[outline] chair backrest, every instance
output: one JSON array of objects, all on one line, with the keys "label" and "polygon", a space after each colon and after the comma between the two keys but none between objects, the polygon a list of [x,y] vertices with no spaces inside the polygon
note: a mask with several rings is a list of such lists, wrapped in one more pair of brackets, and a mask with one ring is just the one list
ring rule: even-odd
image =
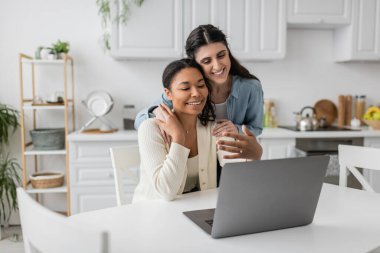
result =
[{"label": "chair backrest", "polygon": [[137,168],[140,163],[140,158],[138,146],[125,146],[123,147],[116,147],[110,148],[110,152],[111,156],[112,164],[114,171],[115,184],[117,205],[120,206],[126,203],[126,198],[124,190],[123,181],[123,177],[125,173],[127,176],[134,184],[137,184],[139,180],[137,174],[131,171],[131,168]]},{"label": "chair backrest", "polygon": [[371,192],[375,192],[374,190],[357,168],[369,169],[374,170],[380,170],[380,149],[376,148],[358,146],[344,145],[338,145],[339,159],[340,168],[339,185],[342,186],[347,186],[347,172],[350,171],[361,184],[363,187],[363,189]]},{"label": "chair backrest", "polygon": [[59,253],[75,252],[88,253],[108,253],[108,233],[92,228],[76,225],[68,221],[67,218],[48,209],[42,206],[29,196],[23,188],[18,188],[17,193],[20,215],[25,251],[27,253],[35,252],[48,253],[52,252]]}]

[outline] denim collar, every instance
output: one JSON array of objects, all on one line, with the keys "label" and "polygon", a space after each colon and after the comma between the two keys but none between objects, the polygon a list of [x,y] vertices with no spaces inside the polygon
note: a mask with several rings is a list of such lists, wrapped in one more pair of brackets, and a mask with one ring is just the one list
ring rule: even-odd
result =
[{"label": "denim collar", "polygon": [[232,76],[232,80],[231,95],[232,96],[237,99],[238,99],[239,95],[239,88],[240,86],[236,84],[241,81],[240,80],[239,76]]}]

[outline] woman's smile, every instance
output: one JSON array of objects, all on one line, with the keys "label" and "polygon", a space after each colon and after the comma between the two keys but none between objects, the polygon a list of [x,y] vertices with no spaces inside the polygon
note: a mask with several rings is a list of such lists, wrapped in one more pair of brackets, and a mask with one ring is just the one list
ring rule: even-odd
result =
[{"label": "woman's smile", "polygon": [[174,111],[178,113],[183,113],[187,114],[196,115],[200,114],[205,106],[208,94],[208,90],[202,75],[198,69],[194,68],[185,68],[178,73],[174,78],[172,82],[172,86],[171,90],[166,90],[168,99],[172,100]]},{"label": "woman's smile", "polygon": [[204,101],[202,100],[198,101],[194,101],[188,102],[185,104],[192,105],[199,105]]},{"label": "woman's smile", "polygon": [[196,54],[196,60],[202,67],[205,73],[207,79],[214,84],[225,84],[228,80],[231,64],[227,47],[221,42],[214,43],[208,44],[199,48]]},{"label": "woman's smile", "polygon": [[214,70],[210,73],[217,78],[222,78],[226,79],[228,75],[228,72],[227,75],[225,70],[227,69],[224,67],[222,69],[218,70],[214,71],[216,70]]}]

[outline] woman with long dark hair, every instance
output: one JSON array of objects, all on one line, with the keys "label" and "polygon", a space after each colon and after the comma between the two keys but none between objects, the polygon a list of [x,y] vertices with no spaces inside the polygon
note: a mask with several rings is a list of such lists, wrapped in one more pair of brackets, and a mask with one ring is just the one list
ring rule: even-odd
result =
[{"label": "woman with long dark hair", "polygon": [[[206,78],[212,87],[211,99],[215,106],[215,112],[217,124],[211,132],[216,136],[228,135],[239,136],[243,133],[248,136],[247,145],[240,145],[243,143],[228,143],[233,146],[222,146],[227,150],[236,153],[235,157],[241,158],[260,159],[262,151],[260,146],[257,142],[255,136],[261,135],[263,122],[263,93],[260,81],[236,60],[229,48],[225,34],[219,29],[212,25],[200,25],[191,32],[186,41],[186,52],[188,57],[194,60],[201,65]],[[136,130],[141,122],[151,116],[155,116],[162,118],[160,109],[156,105],[142,111],[137,115],[135,123]],[[171,106],[164,93],[161,100]],[[247,126],[243,131],[243,125]]]},{"label": "woman with long dark hair", "polygon": [[[216,188],[217,168],[217,154],[221,160],[221,152],[217,152],[216,142],[217,138],[210,133],[215,125],[215,117],[214,108],[211,101],[211,86],[204,77],[202,68],[194,61],[190,59],[182,59],[170,63],[163,72],[162,80],[166,97],[172,103],[172,109],[164,104],[159,105],[164,119],[147,119],[141,125],[138,132],[138,140],[141,159],[140,170],[140,180],[135,191],[133,202],[145,200],[158,199],[173,200],[176,195],[192,191]],[[170,142],[165,142],[160,133],[160,129],[164,130],[170,138]]]}]

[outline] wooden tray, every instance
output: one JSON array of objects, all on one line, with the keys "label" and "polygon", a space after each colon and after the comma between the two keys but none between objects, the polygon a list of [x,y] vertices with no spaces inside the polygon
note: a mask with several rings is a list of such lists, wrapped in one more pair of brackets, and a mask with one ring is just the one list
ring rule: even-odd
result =
[{"label": "wooden tray", "polygon": [[325,117],[326,119],[326,124],[327,126],[331,126],[334,122],[336,119],[338,114],[336,105],[331,101],[326,99],[322,99],[324,100],[320,100],[315,103],[314,107],[317,118],[320,119],[321,117]]},{"label": "wooden tray", "polygon": [[32,106],[51,106],[64,105],[64,102],[51,102],[47,103],[32,103]]}]

